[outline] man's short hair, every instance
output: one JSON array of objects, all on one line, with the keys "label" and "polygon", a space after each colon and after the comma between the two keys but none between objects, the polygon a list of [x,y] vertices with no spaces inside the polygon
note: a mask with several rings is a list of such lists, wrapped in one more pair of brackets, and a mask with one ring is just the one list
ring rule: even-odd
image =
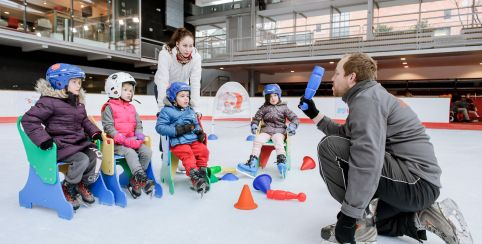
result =
[{"label": "man's short hair", "polygon": [[364,53],[352,53],[344,56],[343,58],[346,58],[346,62],[344,63],[343,68],[345,72],[345,76],[346,76],[352,73],[356,73],[356,82],[366,80],[375,80],[377,77],[377,65],[376,61],[371,58],[371,57]]}]

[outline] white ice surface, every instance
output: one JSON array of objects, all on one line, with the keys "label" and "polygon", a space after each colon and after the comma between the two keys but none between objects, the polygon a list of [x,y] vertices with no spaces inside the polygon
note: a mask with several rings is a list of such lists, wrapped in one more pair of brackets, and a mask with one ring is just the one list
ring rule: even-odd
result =
[{"label": "white ice surface", "polygon": [[[278,201],[270,200],[252,188],[252,180],[244,176],[240,176],[240,180],[235,182],[223,181],[213,184],[210,192],[202,199],[189,188],[188,177],[176,175],[176,195],[169,195],[167,186],[163,185],[164,196],[160,199],[144,197],[135,200],[128,196],[128,206],[124,208],[95,204],[89,208],[81,207],[70,221],[59,218],[55,211],[34,206],[32,210],[18,206],[18,193],[23,187],[28,175],[28,163],[15,124],[0,124],[0,154],[2,155],[0,177],[0,243],[117,243],[190,243],[248,243],[252,244],[283,243],[321,243],[320,228],[334,222],[340,206],[329,194],[326,187],[319,174],[318,165],[315,170],[299,171],[303,156],[312,156],[317,162],[316,147],[323,135],[313,125],[302,124],[292,139],[292,168],[286,180],[281,180],[273,163],[275,156],[271,156],[268,166],[264,172],[273,176],[271,188],[306,193],[307,201],[303,203],[296,201]],[[436,154],[443,171],[440,200],[449,197],[453,198],[462,210],[476,244],[482,239],[482,181],[480,174],[482,167],[482,131],[428,130],[436,150]],[[250,131],[246,122],[218,122],[214,129],[220,140],[209,142],[210,156],[210,165],[220,165],[224,167],[234,167],[237,163],[246,161],[250,153],[252,144],[244,140]],[[234,208],[244,184],[249,185],[258,208],[251,211],[244,211]],[[159,138],[154,129],[155,121],[144,121],[145,133],[153,137],[154,149],[157,149]],[[410,238],[392,238],[378,237],[378,243],[418,243]],[[154,151],[153,165],[158,181],[161,166],[159,150]],[[443,243],[435,235],[429,234],[429,241],[424,243]],[[211,131],[210,121],[203,121],[207,132]]]}]

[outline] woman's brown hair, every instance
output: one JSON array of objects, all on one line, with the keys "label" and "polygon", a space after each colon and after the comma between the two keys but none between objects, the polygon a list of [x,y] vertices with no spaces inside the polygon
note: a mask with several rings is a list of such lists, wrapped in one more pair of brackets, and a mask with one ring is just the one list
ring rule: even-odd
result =
[{"label": "woman's brown hair", "polygon": [[171,37],[170,41],[167,44],[171,49],[175,47],[176,46],[176,42],[180,42],[184,37],[189,36],[194,40],[194,35],[190,31],[185,28],[178,28],[173,34]]}]

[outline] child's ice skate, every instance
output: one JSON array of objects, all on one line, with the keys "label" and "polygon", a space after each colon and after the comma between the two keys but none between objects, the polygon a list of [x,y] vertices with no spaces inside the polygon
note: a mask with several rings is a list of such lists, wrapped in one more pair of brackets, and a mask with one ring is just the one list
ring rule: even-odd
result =
[{"label": "child's ice skate", "polygon": [[253,178],[257,176],[256,175],[258,170],[258,157],[254,155],[250,155],[250,157],[245,164],[239,163],[237,166],[237,171],[248,176]]},{"label": "child's ice skate", "polygon": [[285,179],[286,177],[287,166],[286,165],[286,156],[282,154],[281,154],[277,156],[277,162],[276,162],[278,170],[282,178]]},{"label": "child's ice skate", "polygon": [[209,183],[200,171],[201,170],[195,169],[194,168],[190,170],[190,176],[192,184],[192,189],[198,193],[201,194],[201,198],[204,196],[202,195],[208,191],[209,191]]},{"label": "child's ice skate", "polygon": [[67,201],[71,204],[72,204],[74,210],[77,210],[80,206],[77,195],[78,195],[76,188],[76,185],[68,182],[65,179],[62,183],[62,190],[64,194]]},{"label": "child's ice skate", "polygon": [[129,192],[132,196],[135,199],[140,196],[141,196],[143,190],[148,194],[152,193],[154,188],[154,184],[152,180],[148,179],[146,173],[142,170],[137,170],[131,178],[127,187],[127,188]]}]

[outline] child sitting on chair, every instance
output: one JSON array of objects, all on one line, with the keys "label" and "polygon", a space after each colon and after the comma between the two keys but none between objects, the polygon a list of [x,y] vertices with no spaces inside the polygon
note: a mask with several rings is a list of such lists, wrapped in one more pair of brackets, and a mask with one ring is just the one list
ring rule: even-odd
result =
[{"label": "child sitting on chair", "polygon": [[84,103],[85,93],[81,88],[85,75],[84,71],[73,65],[61,63],[57,63],[48,68],[46,75],[46,80],[42,79],[38,80],[35,88],[41,95],[40,99],[26,112],[21,121],[23,127],[30,140],[43,150],[50,150],[55,142],[57,149],[57,160],[69,164],[64,180],[61,185],[66,200],[72,204],[75,211],[80,205],[79,193],[83,202],[91,204],[96,201],[88,187],[98,179],[102,156],[96,145],[90,139],[101,140],[101,131],[88,119]]},{"label": "child sitting on chair", "polygon": [[[286,152],[284,146],[285,134],[294,135],[299,123],[298,118],[294,112],[290,110],[284,102],[281,102],[281,90],[278,84],[269,84],[264,87],[263,94],[265,98],[265,102],[259,109],[253,118],[251,124],[251,130],[252,134],[256,134],[261,119],[264,123],[253,143],[252,152],[249,158],[245,164],[241,163],[237,165],[237,170],[242,173],[252,177],[256,176],[258,169],[258,156],[264,143],[272,139],[277,155],[277,165],[281,175],[284,177],[286,172]],[[286,118],[291,122],[286,127]]]},{"label": "child sitting on chair", "polygon": [[130,103],[133,99],[136,82],[134,78],[129,74],[124,72],[118,72],[110,75],[106,80],[105,85],[105,91],[110,99],[102,106],[101,112],[103,128],[107,136],[114,139],[114,153],[124,157],[131,171],[132,175],[127,187],[128,190],[134,199],[140,196],[143,190],[148,195],[152,193],[155,186],[154,182],[147,177],[146,170],[151,159],[152,153],[151,149],[144,144],[144,138],[142,122],[134,106]]},{"label": "child sitting on chair", "polygon": [[167,90],[167,96],[166,97],[168,101],[164,100],[165,106],[160,112],[156,126],[156,130],[159,134],[164,135],[169,137],[170,147],[171,152],[182,161],[182,163],[186,170],[186,175],[190,177],[194,190],[200,193],[206,193],[209,189],[209,182],[207,176],[207,169],[209,154],[208,148],[204,143],[206,139],[206,135],[201,128],[195,112],[190,106],[190,86],[182,82],[173,82]]}]

